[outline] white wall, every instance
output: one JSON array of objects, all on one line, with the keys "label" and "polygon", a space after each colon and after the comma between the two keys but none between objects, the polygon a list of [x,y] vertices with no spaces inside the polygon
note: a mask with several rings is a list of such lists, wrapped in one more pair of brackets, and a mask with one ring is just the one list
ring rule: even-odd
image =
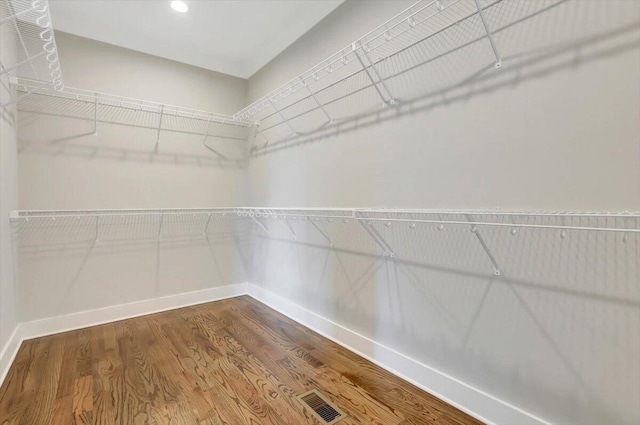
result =
[{"label": "white wall", "polygon": [[[98,108],[97,135],[94,135],[94,106],[73,101],[62,101],[31,94],[20,106],[19,135],[19,209],[72,209],[191,208],[246,204],[246,142],[209,138],[208,144],[239,159],[222,160],[201,146],[203,136],[184,133],[206,130],[166,118],[162,124],[185,132],[161,131],[159,153],[154,153],[159,116],[106,107]],[[226,235],[234,229],[231,221],[211,223],[208,239],[203,236],[205,221],[187,216],[161,223],[154,217],[143,219],[96,221],[91,219],[21,221],[20,239],[15,242],[20,254],[19,312],[21,322],[246,281],[245,274],[235,239]],[[66,86],[221,113],[233,113],[245,104],[246,80],[229,76],[63,33],[55,33]],[[128,125],[111,124],[117,120]]]},{"label": "white wall", "polygon": [[[202,137],[162,132],[159,154],[153,154],[157,132],[152,129],[143,129],[98,123],[98,136],[93,136],[93,108],[90,104],[80,110],[58,103],[58,113],[66,115],[76,114],[84,119],[23,113],[20,126],[20,191],[20,209],[160,208],[167,207],[207,207],[243,204],[246,198],[243,190],[246,164],[218,163],[214,154],[201,147]],[[56,32],[56,38],[66,86],[221,113],[233,113],[245,104],[246,84],[245,80],[67,34]],[[44,110],[41,99],[32,97],[22,106],[40,112]],[[131,115],[131,124],[155,124],[157,117],[138,117]],[[117,113],[103,109],[98,111],[110,119]],[[228,150],[239,151],[240,146],[227,146]],[[235,142],[219,141],[228,145]]]},{"label": "white wall", "polygon": [[[18,168],[16,126],[16,113],[14,105],[0,110],[0,363],[3,363],[2,352],[6,345],[17,324],[17,317],[14,272],[14,257],[12,249],[11,237],[12,233],[9,218],[9,212],[17,208],[18,200],[17,194],[18,184],[17,166]],[[5,64],[14,62],[8,60],[15,51],[8,41],[12,38],[0,35],[0,62]],[[7,76],[0,77],[0,103],[7,102],[11,97]],[[0,371],[4,368],[4,364],[0,364]]]},{"label": "white wall", "polygon": [[[504,58],[502,71],[489,70],[469,83],[433,96],[420,91],[434,81],[462,72],[483,54],[492,55],[488,43],[450,56],[389,84],[398,91],[399,107],[349,120],[350,109],[361,110],[360,99],[333,108],[334,123],[318,133],[260,147],[250,166],[251,204],[263,206],[392,207],[530,210],[640,210],[640,58],[638,2],[567,2],[496,36]],[[449,228],[441,232],[426,225],[415,230],[396,225],[378,228],[398,254],[394,261],[382,259],[375,245],[356,223],[320,223],[334,242],[334,249],[305,222],[292,223],[299,239],[296,243],[282,226],[272,225],[271,235],[257,234],[253,281],[317,313],[549,421],[561,423],[638,423],[640,419],[640,253],[636,236],[624,243],[620,236],[576,233],[568,241],[555,232],[529,231],[512,236],[506,231],[486,231],[485,237],[505,275],[494,279],[489,261],[467,228]],[[249,98],[255,100],[313,65],[402,9],[404,3],[347,1],[249,80]],[[505,2],[487,18],[492,22],[541,2]]]}]

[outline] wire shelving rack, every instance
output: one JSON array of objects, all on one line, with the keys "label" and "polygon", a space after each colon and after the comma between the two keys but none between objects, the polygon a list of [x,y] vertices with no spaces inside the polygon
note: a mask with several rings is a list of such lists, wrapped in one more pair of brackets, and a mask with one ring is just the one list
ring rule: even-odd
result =
[{"label": "wire shelving rack", "polygon": [[[0,36],[3,40],[5,45],[0,56],[0,81],[4,81],[10,78],[23,77],[38,81],[38,88],[60,91],[64,88],[60,63],[47,0],[0,0]],[[29,93],[23,93],[4,102],[0,106],[4,108],[23,99]]]},{"label": "wire shelving rack", "polygon": [[154,152],[158,152],[161,142],[161,133],[166,132],[181,133],[201,137],[202,146],[220,157],[225,158],[225,156],[207,143],[212,139],[221,139],[246,143],[253,129],[252,123],[235,119],[231,116],[207,111],[103,93],[68,87],[58,91],[42,85],[36,81],[25,79],[16,79],[17,90],[23,99],[18,106],[19,111],[37,114],[53,115],[93,122],[93,133],[98,134],[100,124],[119,125],[128,126],[155,131],[155,141]]},{"label": "wire shelving rack", "polygon": [[619,236],[623,243],[640,235],[640,212],[570,212],[471,210],[448,210],[349,208],[289,208],[221,207],[223,208],[134,210],[12,211],[11,218],[15,239],[19,249],[35,246],[39,249],[44,245],[63,246],[82,244],[113,243],[129,240],[152,241],[182,240],[207,238],[214,229],[223,229],[229,235],[246,234],[250,231],[263,237],[270,237],[274,228],[285,229],[293,239],[299,239],[291,223],[298,222],[306,223],[324,239],[328,245],[334,246],[325,226],[353,223],[359,225],[384,257],[396,258],[397,252],[386,239],[384,229],[403,225],[410,229],[429,225],[441,231],[462,227],[469,230],[492,264],[494,276],[502,275],[500,266],[483,236],[484,230],[493,229],[515,236],[521,233],[544,231],[556,232],[559,238],[564,239],[575,233],[587,232],[608,233]]},{"label": "wire shelving rack", "polygon": [[[506,68],[528,54],[585,37],[586,30],[601,31],[593,16],[615,16],[618,21],[633,25],[633,3],[611,6],[602,2],[581,3],[575,0],[420,0],[319,63],[231,116],[77,89],[64,88],[46,0],[0,0],[2,31],[15,38],[16,54],[12,62],[3,57],[0,72],[11,74],[20,94],[8,104],[39,94],[39,99],[19,107],[45,112],[48,108],[57,112],[69,102],[69,110],[82,110],[85,119],[99,115],[110,121],[110,111],[114,119],[151,129],[189,132],[203,137],[203,146],[219,156],[219,152],[206,143],[211,128],[228,139],[246,141],[251,148],[250,156],[258,155],[267,145],[296,140],[359,118],[413,104],[424,96],[441,96],[464,85],[497,68]],[[568,15],[574,15],[579,10],[585,19],[568,26],[563,23]],[[118,108],[138,113],[135,117],[115,113]],[[84,108],[78,108],[74,103],[82,102]]]},{"label": "wire shelving rack", "polygon": [[[259,122],[259,131],[267,143],[312,133],[332,123],[361,112],[390,107],[412,96],[417,89],[432,89],[450,86],[473,74],[502,66],[502,60],[493,33],[528,15],[535,13],[549,2],[539,2],[514,13],[506,13],[498,20],[499,13],[491,13],[506,0],[420,0],[341,50],[235,114],[236,119],[251,119]],[[466,56],[465,66],[447,66],[446,72],[431,72],[432,63],[445,64],[454,56]],[[422,78],[418,87],[411,82],[417,69],[427,67],[427,78]]]}]

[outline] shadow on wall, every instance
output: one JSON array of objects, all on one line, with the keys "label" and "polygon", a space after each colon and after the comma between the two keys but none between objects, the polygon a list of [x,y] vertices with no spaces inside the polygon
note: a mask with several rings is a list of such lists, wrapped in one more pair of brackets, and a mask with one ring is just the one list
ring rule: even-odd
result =
[{"label": "shadow on wall", "polygon": [[[478,15],[460,20],[456,25],[430,24],[418,31],[418,27],[387,43],[369,53],[373,65],[365,70],[354,61],[340,68],[341,74],[323,78],[309,85],[319,102],[313,102],[310,95],[286,98],[279,103],[277,111],[266,107],[258,117],[260,124],[251,155],[257,156],[329,138],[411,114],[422,113],[457,102],[465,102],[474,97],[504,88],[512,88],[525,81],[544,77],[549,74],[631,50],[640,48],[640,4],[632,1],[600,1],[545,0],[536,2],[514,1],[492,2],[485,12],[502,60],[502,68],[495,69],[495,59]],[[393,97],[395,105],[381,108],[382,101],[388,102]]]},{"label": "shadow on wall", "polygon": [[144,110],[144,101],[139,109],[107,104],[98,104],[78,98],[55,97],[47,94],[33,93],[19,103],[19,137],[18,148],[20,153],[33,153],[57,156],[63,155],[89,159],[101,159],[182,166],[233,168],[246,168],[248,164],[248,141],[251,135],[250,128],[182,116],[164,115],[157,111]]},{"label": "shadow on wall", "polygon": [[[292,232],[272,221],[263,223],[269,232],[256,228],[252,280],[338,323],[552,422],[593,424],[612,423],[637,423],[640,419],[640,273],[640,239],[637,234],[575,230],[489,228],[479,229],[503,274],[495,277],[492,263],[467,225],[438,225],[398,223],[371,223],[393,250],[395,257],[381,255],[381,249],[355,220],[312,223],[302,220],[290,222]],[[574,217],[569,225],[580,225],[580,219]],[[640,226],[635,218],[627,226]]]},{"label": "shadow on wall", "polygon": [[19,281],[18,296],[22,322],[122,304],[242,282],[247,280],[246,244],[250,228],[232,216],[184,213],[168,215],[134,215],[47,217],[22,218],[12,221],[13,245],[17,252]]}]

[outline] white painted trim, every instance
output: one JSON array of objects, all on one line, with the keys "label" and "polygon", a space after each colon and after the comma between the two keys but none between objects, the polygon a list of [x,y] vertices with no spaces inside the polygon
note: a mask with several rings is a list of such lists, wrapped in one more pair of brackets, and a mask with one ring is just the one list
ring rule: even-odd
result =
[{"label": "white painted trim", "polygon": [[156,298],[81,312],[27,322],[18,324],[0,356],[0,386],[4,380],[21,344],[24,340],[84,328],[150,314],[213,301],[234,297],[247,294],[247,288],[245,283],[234,284]]},{"label": "white painted trim", "polygon": [[247,294],[246,283],[240,283],[206,289],[145,300],[60,316],[22,323],[20,325],[23,339],[29,339],[112,322],[155,313],[179,308],[238,296]]},{"label": "white painted trim", "polygon": [[375,341],[313,312],[283,297],[254,284],[247,284],[248,293],[252,297],[306,327],[316,332],[407,381],[484,422],[492,424],[551,425],[549,422],[508,403],[483,391]]},{"label": "white painted trim", "polygon": [[21,345],[22,340],[19,335],[20,329],[20,325],[17,325],[14,329],[10,337],[0,353],[0,387],[2,384],[10,367],[14,360]]}]

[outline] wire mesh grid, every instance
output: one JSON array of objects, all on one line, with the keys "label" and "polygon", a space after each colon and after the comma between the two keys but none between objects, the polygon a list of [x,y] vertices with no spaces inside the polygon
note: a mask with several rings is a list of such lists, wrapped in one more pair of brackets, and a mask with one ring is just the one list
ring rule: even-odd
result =
[{"label": "wire mesh grid", "polygon": [[600,39],[604,36],[619,33],[628,28],[638,29],[640,25],[640,2],[622,0],[600,1],[547,0],[533,1],[502,1],[499,6],[486,9],[486,19],[493,32],[495,40],[506,61],[514,60],[521,56],[541,53],[551,48],[591,39]]},{"label": "wire mesh grid", "polygon": [[[251,123],[236,120],[229,116],[177,106],[167,105],[136,99],[70,88],[58,92],[47,88],[40,88],[38,82],[19,78],[17,86],[19,93],[32,93],[19,102],[19,126],[22,131],[22,138],[29,141],[52,142],[51,136],[58,130],[62,133],[55,141],[73,139],[74,143],[84,146],[92,146],[99,142],[96,138],[89,138],[84,136],[99,135],[108,139],[108,148],[124,150],[123,154],[134,148],[138,153],[151,152],[159,153],[197,154],[207,147],[206,155],[226,160],[246,160],[247,143],[252,131]],[[54,131],[28,133],[29,127],[40,127],[47,122]]]},{"label": "wire mesh grid", "polygon": [[[37,80],[40,87],[47,87],[54,90],[62,90],[64,86],[48,3],[46,0],[0,0],[0,36],[3,40],[3,48],[0,57],[0,76],[5,74],[15,77],[22,77]],[[5,107],[19,100],[23,96],[19,96],[4,103],[1,107]]]},{"label": "wire mesh grid", "polygon": [[[496,58],[488,43],[486,30],[472,2],[456,0],[436,14],[411,30],[406,30],[371,52],[370,57],[388,86],[391,93],[400,101],[410,101],[425,95],[450,88],[494,67],[496,63]],[[489,7],[498,7],[494,1]]]},{"label": "wire mesh grid", "polygon": [[[584,349],[596,351],[589,360],[572,365],[589,381],[593,363],[607,351],[626,364],[638,351],[624,329],[637,329],[640,298],[638,279],[640,271],[640,233],[584,230],[577,229],[640,229],[640,215],[600,212],[532,212],[388,210],[356,210],[361,219],[333,220],[347,210],[284,210],[260,218],[270,233],[260,230],[253,265],[257,280],[274,291],[286,291],[292,299],[311,299],[318,308],[325,306],[345,320],[373,321],[370,305],[376,305],[378,312],[387,308],[397,314],[384,314],[399,322],[389,322],[389,344],[400,334],[413,343],[425,333],[425,323],[435,324],[431,332],[443,331],[463,347],[478,347],[478,317],[497,310],[505,320],[491,328],[496,339],[485,344],[490,347],[522,342],[499,337],[502,324],[521,317],[519,333],[532,324],[535,335],[539,328],[558,343],[553,347],[569,359],[581,358],[576,353]],[[503,271],[501,276],[493,276],[491,263],[468,220],[468,216],[477,222],[501,224],[477,226],[476,230]],[[395,252],[395,258],[381,256],[381,248],[363,228],[366,220]],[[273,217],[283,220],[289,212],[297,219],[288,218],[296,238]],[[419,219],[443,220],[450,223],[423,222]],[[310,223],[315,224],[329,238],[330,242]],[[614,341],[613,349],[601,341]],[[304,213],[312,215],[312,220],[305,219]],[[402,217],[407,221],[387,221]]]},{"label": "wire mesh grid", "polygon": [[502,239],[518,235],[520,242],[524,239],[531,241],[534,234],[554,235],[560,241],[568,240],[562,246],[565,251],[571,245],[569,240],[579,240],[583,242],[592,234],[607,234],[607,239],[629,247],[636,244],[640,233],[640,213],[585,212],[507,212],[485,211],[361,209],[237,208],[236,215],[255,221],[254,229],[258,238],[294,240],[298,243],[313,241],[314,245],[325,246],[345,252],[374,252],[382,257],[389,257],[410,262],[431,262],[445,268],[474,271],[493,269],[495,275],[501,275],[504,270],[489,246],[503,246]]},{"label": "wire mesh grid", "polygon": [[349,120],[380,113],[385,107],[412,103],[424,98],[446,93],[488,78],[485,73],[504,64],[513,66],[519,57],[534,54],[542,56],[552,49],[591,40],[600,42],[603,36],[612,36],[626,28],[639,28],[640,3],[627,1],[604,1],[547,0],[535,1],[513,0],[442,0],[438,1],[420,1],[309,70],[238,112],[234,117],[259,121],[259,133],[265,145],[255,142],[254,155],[265,150],[268,143],[278,144],[307,139],[302,137],[328,127],[336,127]]},{"label": "wire mesh grid", "polygon": [[174,242],[200,240],[226,240],[246,234],[250,229],[249,224],[230,211],[201,209],[203,210],[163,210],[65,211],[48,211],[22,212],[12,219],[13,240],[14,246],[20,252],[44,251],[65,248],[69,249],[90,246],[117,246],[148,242]]},{"label": "wire mesh grid", "polygon": [[[477,308],[459,309],[461,303],[476,303],[491,285],[506,285],[516,291],[532,291],[561,300],[577,299],[637,308],[640,302],[640,288],[637,284],[640,271],[640,214],[593,212],[588,213],[546,212],[430,211],[356,210],[357,220],[345,210],[311,210],[291,209],[265,211],[254,209],[253,213],[266,229],[255,228],[257,240],[253,265],[259,281],[290,288],[293,282],[299,282],[299,291],[310,294],[324,282],[344,281],[351,296],[365,296],[362,291],[375,291],[373,282],[397,282],[394,290],[412,292],[429,291],[441,285],[447,289],[438,293],[450,295],[451,309],[471,318]],[[495,261],[501,273],[498,277],[492,272]],[[283,257],[288,259],[288,267],[281,267]],[[341,302],[349,302],[348,297],[340,295]],[[384,252],[392,249],[393,257]],[[327,272],[327,263],[333,264]],[[424,302],[434,302],[425,297]]]},{"label": "wire mesh grid", "polygon": [[521,229],[527,228],[536,229],[554,229],[560,232],[574,230],[606,231],[622,233],[640,233],[640,212],[581,212],[561,211],[557,212],[539,211],[500,211],[458,210],[400,210],[390,209],[386,210],[364,209],[356,212],[361,218],[386,224],[399,222],[435,224],[441,227],[448,225],[463,225],[472,230],[480,226],[504,228],[515,234]]},{"label": "wire mesh grid", "polygon": [[[469,66],[469,50],[460,50],[460,46],[479,44],[488,35],[478,16],[478,3],[460,0],[445,1],[420,1],[376,29],[282,87],[255,102],[234,115],[238,118],[260,120],[260,132],[267,141],[305,134],[322,128],[329,123],[339,121],[394,104],[398,98],[409,97],[426,87],[444,86],[458,82],[469,75],[491,66],[496,61],[488,45],[474,46],[481,65]],[[424,72],[407,81],[390,85],[387,80],[399,77],[420,66],[445,56],[453,51],[458,55],[457,63],[451,60],[438,62],[438,75],[430,68]],[[495,1],[480,6],[487,8],[499,3]],[[443,81],[438,80],[437,75],[445,77]]]}]

